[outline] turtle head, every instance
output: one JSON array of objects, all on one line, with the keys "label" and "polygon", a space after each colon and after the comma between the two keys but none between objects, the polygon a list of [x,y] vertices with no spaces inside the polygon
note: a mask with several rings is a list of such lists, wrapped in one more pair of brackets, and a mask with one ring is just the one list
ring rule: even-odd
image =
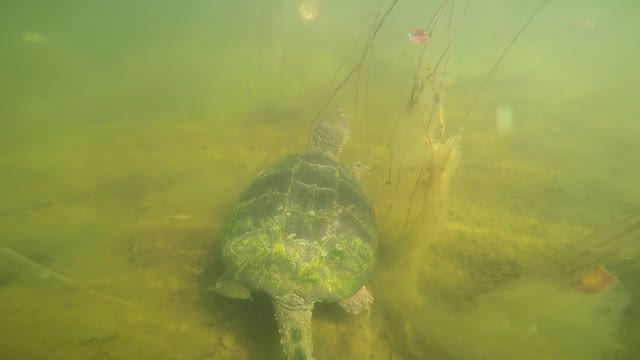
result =
[{"label": "turtle head", "polygon": [[319,122],[312,135],[311,149],[328,152],[338,157],[344,145],[348,141],[349,133],[349,126],[346,115],[342,109],[339,109],[324,116]]}]

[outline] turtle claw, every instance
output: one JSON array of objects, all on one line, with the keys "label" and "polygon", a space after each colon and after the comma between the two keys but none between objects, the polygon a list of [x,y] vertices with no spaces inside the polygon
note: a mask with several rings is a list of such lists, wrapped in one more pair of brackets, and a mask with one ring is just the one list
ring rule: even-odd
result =
[{"label": "turtle claw", "polygon": [[368,317],[370,313],[371,309],[371,305],[373,302],[373,297],[368,291],[364,285],[357,293],[348,298],[344,299],[338,301],[338,303],[347,313],[354,314],[360,314],[363,310],[366,311]]}]

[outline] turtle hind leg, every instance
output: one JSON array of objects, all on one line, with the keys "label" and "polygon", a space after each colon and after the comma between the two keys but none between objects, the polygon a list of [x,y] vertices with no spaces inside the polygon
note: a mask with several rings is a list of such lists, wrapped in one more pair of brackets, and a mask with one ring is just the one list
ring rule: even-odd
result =
[{"label": "turtle hind leg", "polygon": [[354,314],[358,314],[364,311],[366,311],[368,317],[371,309],[371,305],[373,302],[373,297],[368,291],[364,285],[357,293],[348,298],[339,300],[338,303],[347,313]]},{"label": "turtle hind leg", "polygon": [[251,299],[251,295],[250,290],[243,285],[238,281],[234,279],[231,279],[223,275],[216,283],[213,289],[214,292],[221,296],[234,299]]}]

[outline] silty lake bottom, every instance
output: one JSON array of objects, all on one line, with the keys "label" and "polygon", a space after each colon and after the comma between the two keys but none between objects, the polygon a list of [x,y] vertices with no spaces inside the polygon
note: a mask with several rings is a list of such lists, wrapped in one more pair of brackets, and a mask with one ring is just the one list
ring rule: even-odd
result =
[{"label": "silty lake bottom", "polygon": [[[283,356],[271,299],[259,293],[250,301],[225,299],[210,291],[224,269],[221,256],[226,220],[242,191],[260,171],[286,155],[304,151],[316,114],[343,108],[351,123],[350,138],[340,158],[343,165],[355,168],[377,216],[379,243],[376,263],[366,285],[375,298],[370,315],[349,315],[334,303],[316,304],[312,320],[315,359],[636,359],[639,352],[639,303],[640,174],[635,153],[638,138],[639,51],[628,35],[640,32],[632,16],[640,10],[635,2],[550,1],[536,13],[543,1],[380,1],[241,1],[231,2],[194,1],[188,5],[165,1],[112,2],[96,4],[30,2],[11,5],[1,12],[0,117],[0,352],[10,359],[276,359]],[[491,73],[492,68],[532,15],[536,14]]]}]

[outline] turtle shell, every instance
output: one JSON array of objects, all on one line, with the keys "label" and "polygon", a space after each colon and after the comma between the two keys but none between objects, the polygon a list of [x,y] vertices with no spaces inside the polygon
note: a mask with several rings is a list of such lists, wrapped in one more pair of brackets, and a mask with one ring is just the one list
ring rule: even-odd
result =
[{"label": "turtle shell", "polygon": [[337,158],[327,152],[315,151],[289,157],[260,174],[242,194],[231,215],[227,228],[223,256],[228,274],[241,284],[251,290],[263,291],[272,296],[293,293],[311,301],[335,301],[352,295],[362,287],[374,261],[377,243],[374,212],[362,188],[348,170],[339,164]]}]

